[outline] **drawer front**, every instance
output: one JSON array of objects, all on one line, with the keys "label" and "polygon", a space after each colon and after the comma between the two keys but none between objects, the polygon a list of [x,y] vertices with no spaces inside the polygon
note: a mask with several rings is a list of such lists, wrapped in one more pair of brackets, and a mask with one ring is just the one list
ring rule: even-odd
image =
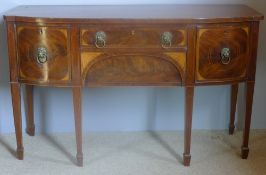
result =
[{"label": "drawer front", "polygon": [[176,52],[154,53],[146,53],[140,52],[128,53],[130,52],[122,53],[114,53],[110,52],[106,53],[102,52],[90,52],[86,51],[81,53],[81,72],[83,81],[83,85],[88,86],[98,86],[105,85],[103,86],[124,85],[151,85],[166,86],[181,85],[184,79],[185,75],[186,56],[186,52]]},{"label": "drawer front", "polygon": [[[185,47],[187,41],[185,28],[161,28],[157,27],[147,28],[122,27],[109,27],[111,26],[97,27],[93,26],[91,27],[87,27],[81,28],[80,33],[81,39],[80,37],[81,46],[91,48],[103,47],[106,48],[116,48],[120,49],[127,48],[157,48],[155,49],[162,48],[170,48]],[[102,34],[104,35],[104,40],[100,37],[96,37]]]},{"label": "drawer front", "polygon": [[70,66],[69,39],[69,33],[67,28],[55,27],[24,26],[20,25],[22,26],[17,26],[17,42],[18,52],[19,74],[19,80],[31,81],[35,83],[47,82],[51,82],[55,81],[58,83],[63,82],[67,82],[70,80],[71,64]]},{"label": "drawer front", "polygon": [[196,68],[196,81],[201,82],[206,82],[233,81],[237,81],[242,80],[246,78],[248,51],[249,30],[248,26],[243,25],[239,26],[218,26],[198,27],[197,37]]}]

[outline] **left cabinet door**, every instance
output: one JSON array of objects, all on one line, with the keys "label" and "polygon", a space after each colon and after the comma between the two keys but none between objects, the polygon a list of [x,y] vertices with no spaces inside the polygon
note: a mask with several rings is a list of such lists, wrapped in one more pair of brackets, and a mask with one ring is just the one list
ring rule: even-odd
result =
[{"label": "left cabinet door", "polygon": [[70,49],[69,28],[65,27],[43,26],[34,26],[18,25],[16,28],[17,38],[18,60],[18,71],[19,79],[21,82],[37,84],[47,84],[51,83],[60,84],[64,84],[69,82],[71,78],[71,68]]}]

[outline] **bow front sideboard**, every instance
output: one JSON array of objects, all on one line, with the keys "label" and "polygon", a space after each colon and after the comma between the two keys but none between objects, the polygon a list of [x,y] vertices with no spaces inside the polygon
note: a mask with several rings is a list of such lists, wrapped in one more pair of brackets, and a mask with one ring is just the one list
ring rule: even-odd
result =
[{"label": "bow front sideboard", "polygon": [[243,133],[243,141],[241,149],[242,158],[247,158],[249,150],[248,145],[256,67],[256,63],[259,27],[259,21],[263,19],[263,15],[244,5],[133,5],[129,6],[123,5],[114,5],[110,6],[19,6],[7,12],[5,18],[7,28],[9,55],[10,77],[13,111],[17,143],[17,159],[23,159],[23,149],[21,115],[21,84],[26,85],[27,115],[27,125],[26,132],[33,136],[35,131],[33,113],[33,86],[42,86],[71,87],[73,91],[73,97],[77,151],[77,165],[82,166],[83,162],[82,143],[81,88],[86,87],[115,86],[185,86],[185,107],[184,152],[183,157],[184,165],[189,166],[191,157],[190,150],[194,86],[206,85],[222,85],[227,84],[231,86],[231,109],[230,116],[229,133],[233,134],[238,85],[241,81],[246,84],[245,99],[246,97],[245,125]]}]

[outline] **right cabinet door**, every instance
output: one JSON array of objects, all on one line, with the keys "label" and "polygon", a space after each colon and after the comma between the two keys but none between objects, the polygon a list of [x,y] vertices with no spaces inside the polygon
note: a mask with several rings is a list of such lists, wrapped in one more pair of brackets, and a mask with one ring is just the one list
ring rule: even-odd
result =
[{"label": "right cabinet door", "polygon": [[235,81],[241,81],[245,80],[246,76],[248,60],[249,52],[249,27],[245,23],[240,25],[215,25],[199,26],[197,29],[197,35],[196,58],[196,83],[225,83]]}]

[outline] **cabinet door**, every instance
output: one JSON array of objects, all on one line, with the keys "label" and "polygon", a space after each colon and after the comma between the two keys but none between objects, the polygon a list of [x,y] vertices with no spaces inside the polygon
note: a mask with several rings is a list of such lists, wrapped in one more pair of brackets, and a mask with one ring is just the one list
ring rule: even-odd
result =
[{"label": "cabinet door", "polygon": [[22,25],[17,27],[17,41],[18,55],[19,73],[19,77],[20,81],[23,81],[35,83],[53,83],[51,82],[62,83],[70,81],[70,65],[69,40],[69,33],[67,28],[55,27],[49,27],[27,26]]},{"label": "cabinet door", "polygon": [[239,81],[244,80],[246,77],[247,68],[249,52],[248,49],[249,34],[249,30],[248,26],[244,25],[236,26],[210,26],[203,27],[199,27],[197,34],[196,71],[196,82],[218,82]]}]

